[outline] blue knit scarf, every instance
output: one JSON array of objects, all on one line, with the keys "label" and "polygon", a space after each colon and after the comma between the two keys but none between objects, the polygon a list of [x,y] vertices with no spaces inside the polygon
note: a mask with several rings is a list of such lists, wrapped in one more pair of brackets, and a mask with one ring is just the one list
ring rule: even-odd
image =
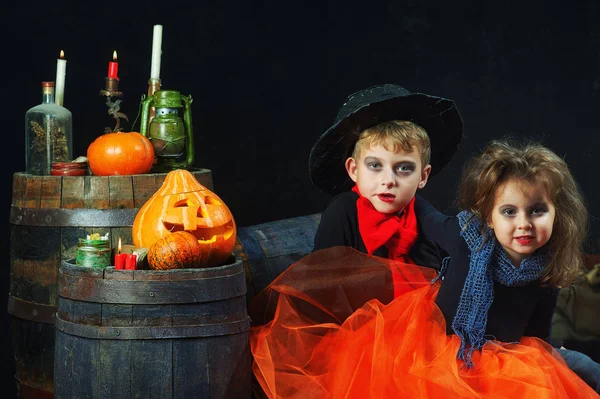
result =
[{"label": "blue knit scarf", "polygon": [[451,325],[453,330],[461,340],[461,344],[457,358],[463,360],[468,368],[472,367],[471,355],[474,350],[479,349],[488,341],[484,336],[487,324],[488,312],[494,298],[494,281],[507,286],[519,286],[538,279],[547,264],[547,259],[545,255],[533,255],[526,258],[522,261],[519,268],[514,267],[501,245],[497,245],[493,230],[487,229],[485,235],[481,234],[481,220],[471,212],[463,211],[458,214],[458,218],[461,229],[461,235],[466,242],[470,251],[470,266],[466,281],[462,291],[457,311]]}]

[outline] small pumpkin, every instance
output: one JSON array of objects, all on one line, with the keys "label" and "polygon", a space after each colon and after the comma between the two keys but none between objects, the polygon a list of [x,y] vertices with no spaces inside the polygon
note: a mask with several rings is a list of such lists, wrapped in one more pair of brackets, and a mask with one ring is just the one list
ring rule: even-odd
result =
[{"label": "small pumpkin", "polygon": [[95,139],[88,147],[87,154],[90,169],[94,175],[102,176],[115,175],[124,175],[141,174],[150,172],[154,162],[154,149],[149,139],[137,132],[115,132],[104,134]]},{"label": "small pumpkin", "polygon": [[157,241],[179,231],[185,231],[193,235],[201,247],[202,251],[198,267],[211,267],[220,265],[225,263],[232,253],[236,242],[236,225],[232,214],[221,198],[198,182],[192,173],[183,169],[177,169],[168,173],[162,185],[144,204],[137,213],[132,228],[132,239],[136,246],[149,248]]},{"label": "small pumpkin", "polygon": [[149,249],[147,257],[148,263],[151,269],[158,270],[193,268],[199,266],[202,253],[202,249],[195,237],[190,233],[183,231],[179,231],[158,240]]}]

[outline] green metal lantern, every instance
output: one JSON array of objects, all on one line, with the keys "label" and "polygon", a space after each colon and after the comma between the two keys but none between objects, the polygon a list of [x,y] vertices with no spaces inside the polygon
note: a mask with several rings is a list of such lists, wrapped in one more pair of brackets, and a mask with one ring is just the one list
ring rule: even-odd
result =
[{"label": "green metal lantern", "polygon": [[[143,100],[142,105],[140,127],[140,133],[150,140],[154,148],[155,154],[167,170],[186,169],[192,166],[194,161],[194,151],[191,111],[192,96],[183,96],[179,91],[167,90],[158,90],[152,95]],[[152,107],[154,111],[154,117],[150,116]]]}]

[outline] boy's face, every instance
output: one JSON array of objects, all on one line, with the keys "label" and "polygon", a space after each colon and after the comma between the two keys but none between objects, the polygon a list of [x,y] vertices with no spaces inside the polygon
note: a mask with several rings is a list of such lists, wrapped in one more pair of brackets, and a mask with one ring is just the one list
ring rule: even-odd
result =
[{"label": "boy's face", "polygon": [[379,212],[388,214],[402,211],[415,195],[417,189],[425,187],[431,168],[430,164],[423,168],[419,149],[415,145],[410,153],[402,149],[397,152],[391,151],[380,145],[364,148],[360,153],[360,159],[355,159],[351,157],[346,160],[346,168],[350,177],[357,185],[361,195],[368,199]]}]

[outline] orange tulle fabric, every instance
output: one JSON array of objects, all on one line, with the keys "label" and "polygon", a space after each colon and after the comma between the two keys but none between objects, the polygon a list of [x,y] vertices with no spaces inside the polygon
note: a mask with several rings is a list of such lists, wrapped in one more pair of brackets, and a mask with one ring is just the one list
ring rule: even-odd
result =
[{"label": "orange tulle fabric", "polygon": [[474,368],[468,369],[456,357],[461,340],[455,335],[446,335],[446,322],[434,301],[439,289],[439,283],[431,284],[435,270],[365,255],[350,248],[337,247],[313,253],[291,266],[254,299],[249,308],[253,324],[251,331],[251,348],[254,359],[253,371],[262,391],[260,395],[270,398],[494,398],[598,398],[597,394],[568,367],[556,350],[540,339],[525,337],[518,343],[490,342],[473,354]]}]

